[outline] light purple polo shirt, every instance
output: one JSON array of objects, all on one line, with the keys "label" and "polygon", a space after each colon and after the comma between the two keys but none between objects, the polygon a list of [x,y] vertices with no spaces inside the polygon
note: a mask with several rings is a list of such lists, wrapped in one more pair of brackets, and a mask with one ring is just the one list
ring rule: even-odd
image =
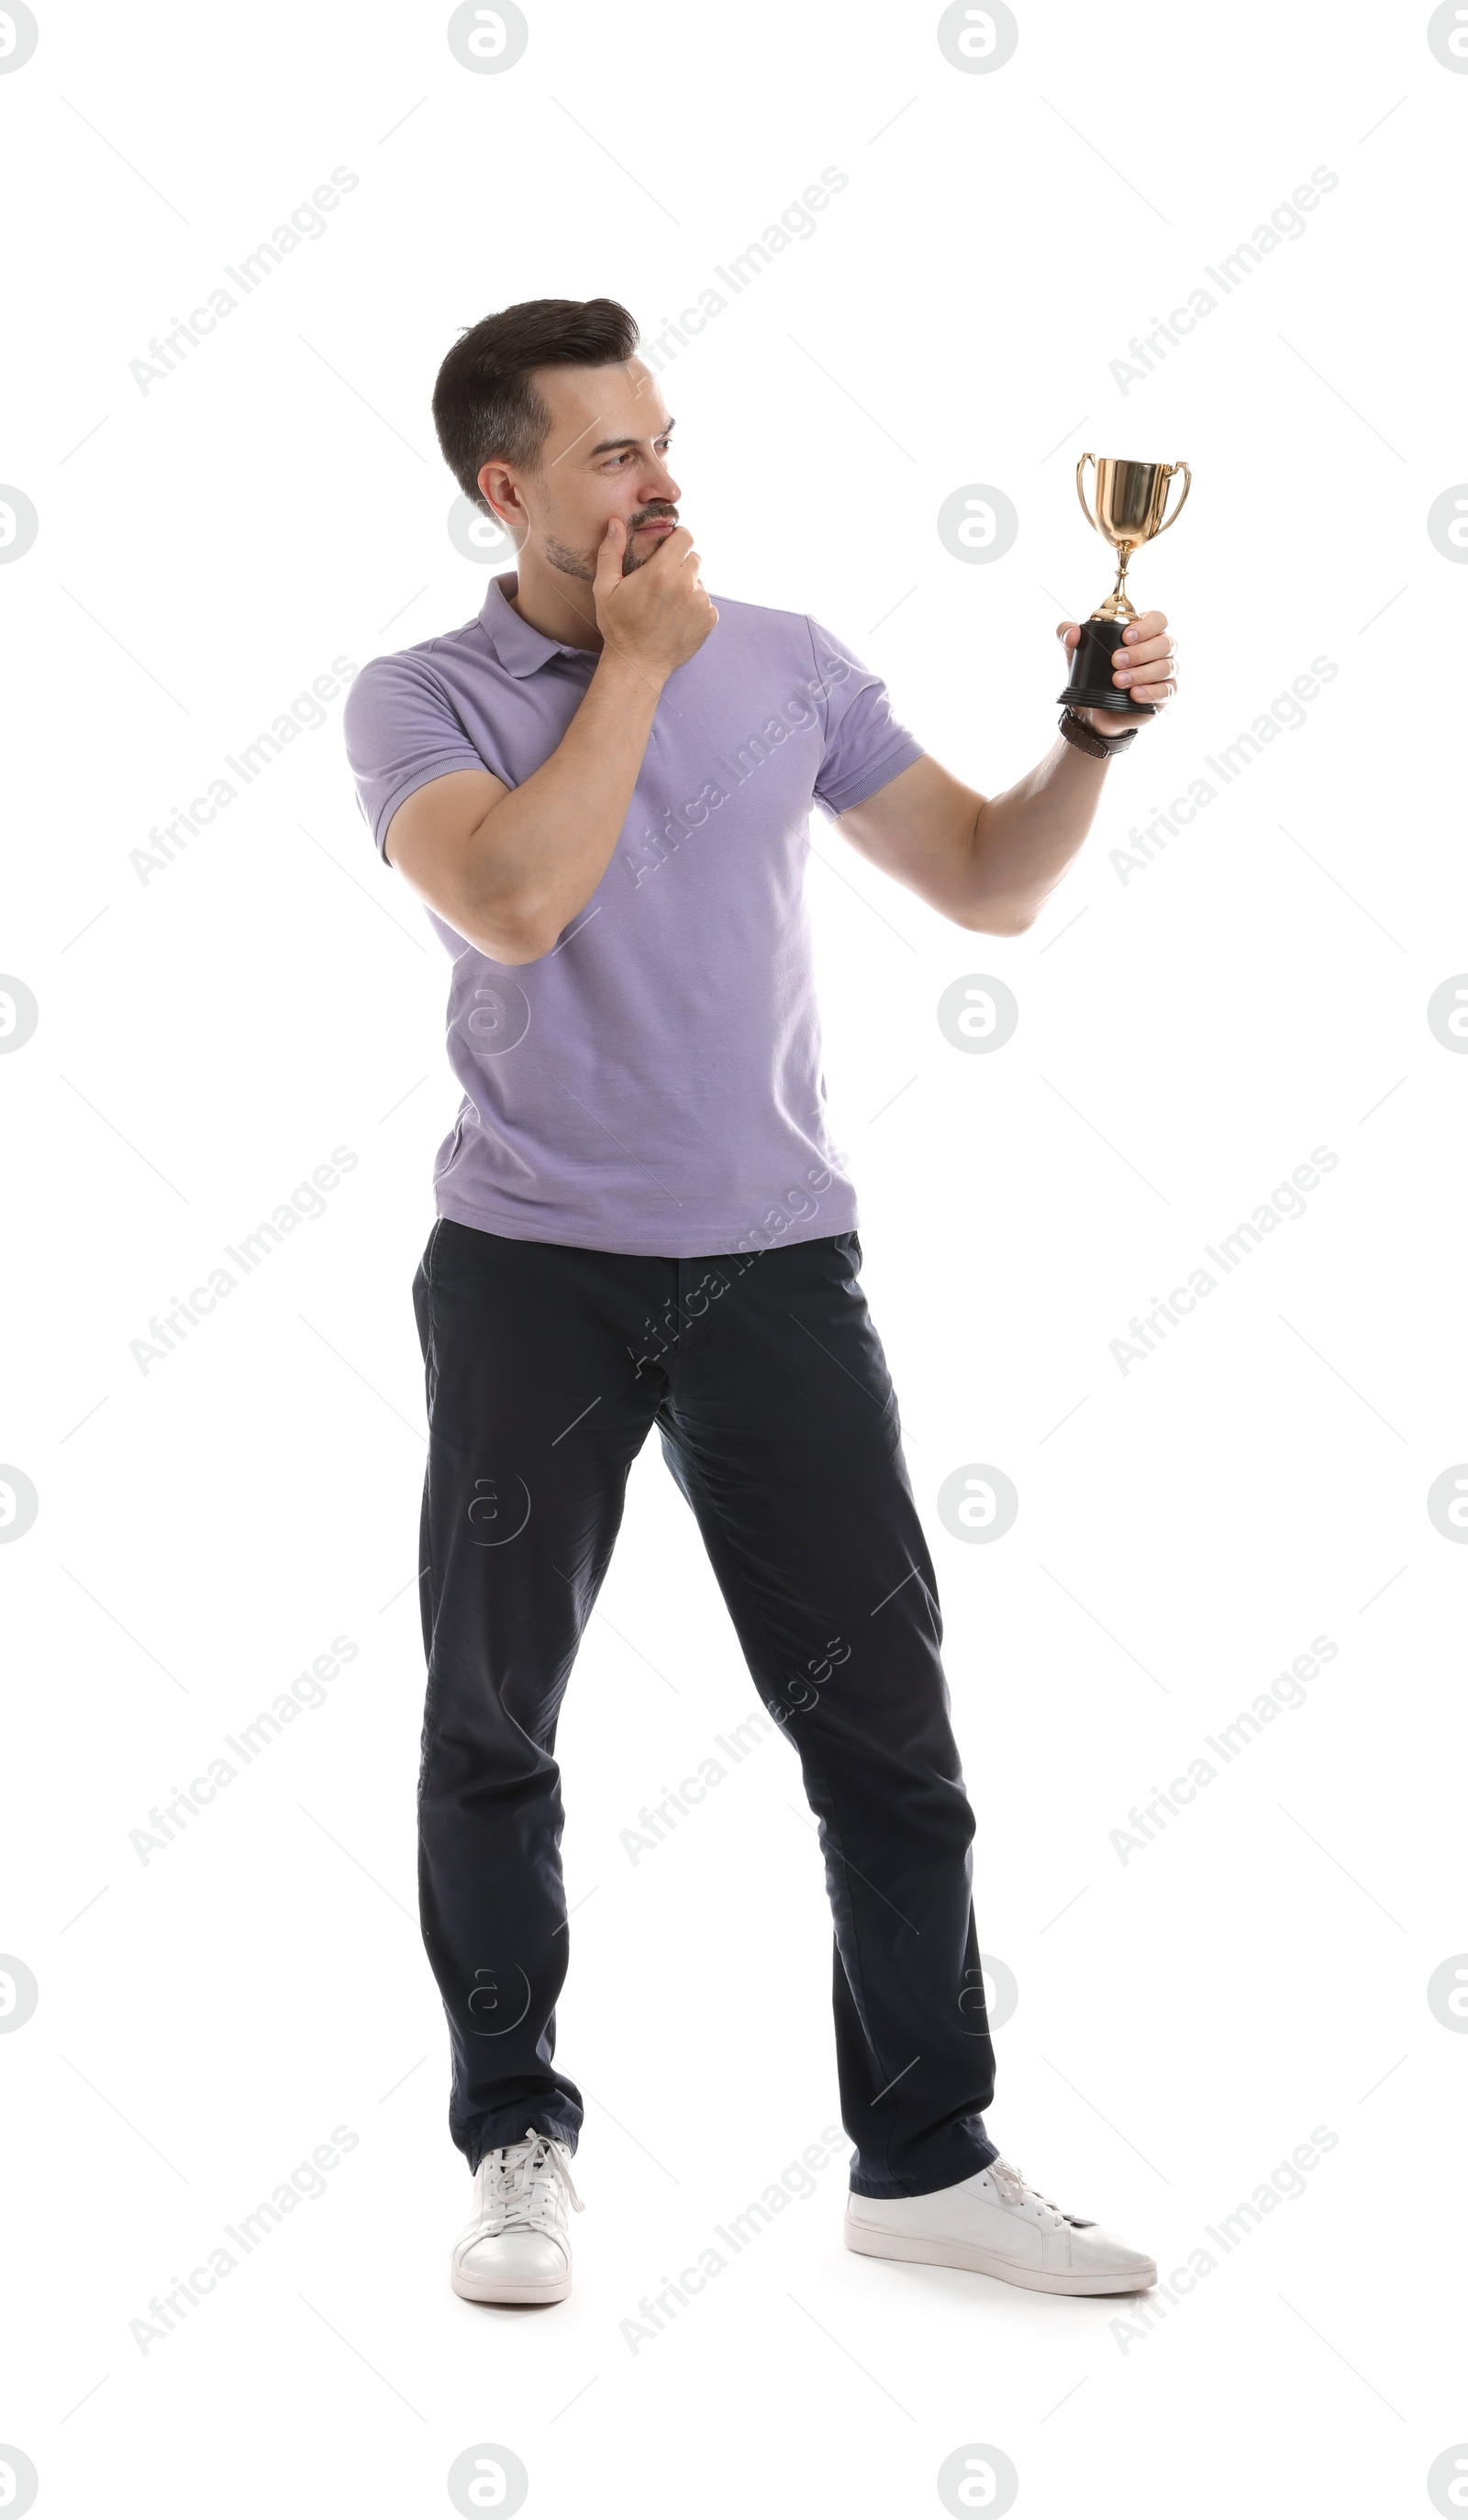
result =
[{"label": "light purple polo shirt", "polygon": [[[446,1048],[465,1099],[434,1170],[437,1213],[508,1238],[671,1258],[711,1255],[844,1233],[856,1224],[855,1193],[829,1139],[803,877],[812,799],[835,816],[860,803],[922,756],[922,746],[894,719],[884,683],[808,616],[716,598],[719,620],[702,649],[665,684],[626,822],[597,890],[543,958],[511,968],[486,959],[432,911],[427,914],[451,957]],[[595,671],[596,655],[554,642],[524,622],[507,599],[518,579],[494,578],[478,620],[364,667],[346,698],[344,731],[359,800],[380,851],[393,813],[419,787],[460,768],[485,768],[512,789],[531,775],[560,743]]]}]

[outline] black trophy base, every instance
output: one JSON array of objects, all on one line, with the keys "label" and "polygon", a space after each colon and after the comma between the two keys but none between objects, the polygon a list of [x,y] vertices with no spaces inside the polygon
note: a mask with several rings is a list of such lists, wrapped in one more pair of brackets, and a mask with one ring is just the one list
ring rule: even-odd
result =
[{"label": "black trophy base", "polygon": [[1114,685],[1112,656],[1123,644],[1123,634],[1128,625],[1124,620],[1106,620],[1093,616],[1080,624],[1080,637],[1072,654],[1070,679],[1064,692],[1056,697],[1074,708],[1093,707],[1141,718],[1157,714],[1155,704],[1133,700],[1129,689],[1123,690]]}]

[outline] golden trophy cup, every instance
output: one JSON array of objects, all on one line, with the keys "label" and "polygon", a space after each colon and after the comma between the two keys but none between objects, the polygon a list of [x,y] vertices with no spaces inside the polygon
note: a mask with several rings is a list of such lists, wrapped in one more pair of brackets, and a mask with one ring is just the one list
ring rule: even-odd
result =
[{"label": "golden trophy cup", "polygon": [[[1074,709],[1092,707],[1139,718],[1157,713],[1154,704],[1137,700],[1114,684],[1112,660],[1125,626],[1139,617],[1127,595],[1124,581],[1133,552],[1168,529],[1180,515],[1191,486],[1190,466],[1098,457],[1086,452],[1077,466],[1077,493],[1088,522],[1119,552],[1119,569],[1113,592],[1080,626],[1080,637],[1073,653],[1068,687],[1057,697]],[[1095,515],[1086,502],[1083,474],[1086,464],[1094,465]],[[1184,489],[1170,517],[1165,514],[1172,480],[1180,472]]]}]

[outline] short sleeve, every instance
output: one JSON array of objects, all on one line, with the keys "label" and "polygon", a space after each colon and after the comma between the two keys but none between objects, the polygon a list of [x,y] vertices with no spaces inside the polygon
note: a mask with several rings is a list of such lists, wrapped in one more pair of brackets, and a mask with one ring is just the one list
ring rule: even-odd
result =
[{"label": "short sleeve", "polygon": [[824,750],[813,791],[816,800],[833,817],[859,805],[922,756],[925,749],[894,714],[886,684],[826,629],[806,616],[824,713]]},{"label": "short sleeve", "polygon": [[437,778],[460,769],[487,770],[501,778],[502,771],[473,743],[447,693],[428,658],[411,652],[373,659],[362,669],[351,686],[344,708],[344,732],[346,753],[361,807],[380,854],[393,814],[412,792]]}]

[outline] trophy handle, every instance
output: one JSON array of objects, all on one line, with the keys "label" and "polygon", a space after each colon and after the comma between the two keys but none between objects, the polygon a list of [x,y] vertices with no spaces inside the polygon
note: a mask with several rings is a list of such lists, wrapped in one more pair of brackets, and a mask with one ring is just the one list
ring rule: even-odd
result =
[{"label": "trophy handle", "polygon": [[1094,465],[1096,460],[1092,453],[1083,453],[1078,464],[1076,478],[1078,495],[1082,511],[1093,530],[1098,532],[1101,530],[1086,501],[1082,480],[1083,469],[1087,463]]},{"label": "trophy handle", "polygon": [[1190,467],[1183,461],[1170,469],[1173,476],[1180,472],[1184,478],[1184,487],[1182,495],[1172,513],[1157,529],[1157,534],[1151,538],[1155,539],[1174,522],[1181,514],[1191,487],[1191,477]]}]

